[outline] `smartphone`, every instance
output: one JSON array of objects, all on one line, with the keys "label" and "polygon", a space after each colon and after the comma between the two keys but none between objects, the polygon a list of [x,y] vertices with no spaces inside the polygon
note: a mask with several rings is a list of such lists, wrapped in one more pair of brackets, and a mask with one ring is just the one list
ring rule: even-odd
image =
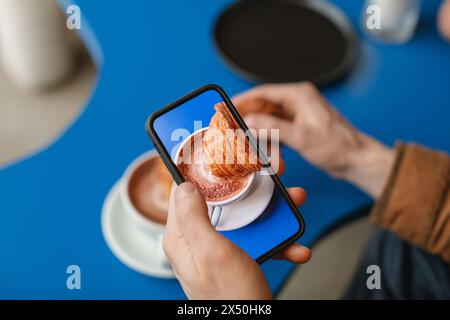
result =
[{"label": "smartphone", "polygon": [[[224,91],[217,85],[210,84],[194,91],[153,113],[147,120],[146,129],[152,141],[176,183],[180,184],[186,181],[192,182],[203,195],[207,203],[209,216],[215,229],[240,247],[259,263],[262,263],[301,237],[305,229],[304,220],[276,173],[273,160],[275,156],[268,157],[266,153],[267,148],[262,148],[260,136],[249,130],[238,111]],[[222,149],[226,149],[223,155],[217,156]],[[241,133],[235,135],[230,129]]]}]

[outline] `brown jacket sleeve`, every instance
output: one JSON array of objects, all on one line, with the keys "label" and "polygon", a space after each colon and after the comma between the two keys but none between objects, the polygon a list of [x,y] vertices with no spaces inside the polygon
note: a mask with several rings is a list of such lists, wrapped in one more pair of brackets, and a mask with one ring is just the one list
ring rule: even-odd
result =
[{"label": "brown jacket sleeve", "polygon": [[383,194],[373,208],[371,215],[371,220],[381,227],[391,231],[406,241],[423,248],[433,254],[440,255],[445,261],[450,263],[450,158],[448,154],[430,150],[414,144],[397,144],[397,157],[395,165]]}]

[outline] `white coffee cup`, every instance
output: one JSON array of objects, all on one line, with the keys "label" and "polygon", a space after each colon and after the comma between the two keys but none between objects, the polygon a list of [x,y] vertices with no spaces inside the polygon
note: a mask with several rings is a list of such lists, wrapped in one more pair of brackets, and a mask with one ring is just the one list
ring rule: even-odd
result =
[{"label": "white coffee cup", "polygon": [[124,208],[129,217],[133,221],[140,232],[144,232],[148,235],[153,238],[157,245],[158,250],[152,254],[157,254],[157,259],[162,264],[169,264],[166,256],[162,248],[162,243],[165,227],[163,224],[151,220],[140,213],[131,200],[129,192],[130,180],[133,174],[141,165],[147,161],[158,157],[158,154],[154,149],[141,155],[131,162],[125,171],[121,180],[120,187],[120,197]]},{"label": "white coffee cup", "polygon": [[[219,224],[223,208],[237,202],[243,198],[249,191],[252,187],[255,180],[256,173],[254,171],[249,177],[247,183],[238,193],[227,199],[219,201],[206,201],[210,212],[211,212],[211,223],[214,228]],[[208,127],[206,127],[196,131],[187,137],[180,145],[176,153],[175,160],[175,164],[179,164],[181,162],[180,155],[181,151],[185,148],[186,144],[191,141],[192,138],[198,134],[200,134],[208,129]]]}]

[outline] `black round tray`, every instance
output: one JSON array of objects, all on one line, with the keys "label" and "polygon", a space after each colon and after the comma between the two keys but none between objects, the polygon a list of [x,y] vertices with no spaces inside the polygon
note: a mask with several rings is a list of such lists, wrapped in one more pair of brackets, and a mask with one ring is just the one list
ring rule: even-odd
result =
[{"label": "black round tray", "polygon": [[257,82],[291,82],[307,80],[319,85],[327,84],[344,75],[351,67],[356,59],[357,53],[357,43],[356,36],[352,27],[343,13],[335,6],[325,1],[319,0],[242,0],[228,7],[217,20],[214,31],[214,35],[216,46],[223,60],[235,71],[246,79]]}]

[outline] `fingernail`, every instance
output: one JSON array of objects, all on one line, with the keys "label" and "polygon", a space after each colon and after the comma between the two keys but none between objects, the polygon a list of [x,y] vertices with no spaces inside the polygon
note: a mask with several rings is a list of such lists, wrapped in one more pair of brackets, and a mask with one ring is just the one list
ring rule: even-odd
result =
[{"label": "fingernail", "polygon": [[188,182],[184,182],[176,188],[175,196],[175,200],[178,201],[179,201],[185,197],[190,195],[194,193],[195,189],[194,185],[192,183]]}]

